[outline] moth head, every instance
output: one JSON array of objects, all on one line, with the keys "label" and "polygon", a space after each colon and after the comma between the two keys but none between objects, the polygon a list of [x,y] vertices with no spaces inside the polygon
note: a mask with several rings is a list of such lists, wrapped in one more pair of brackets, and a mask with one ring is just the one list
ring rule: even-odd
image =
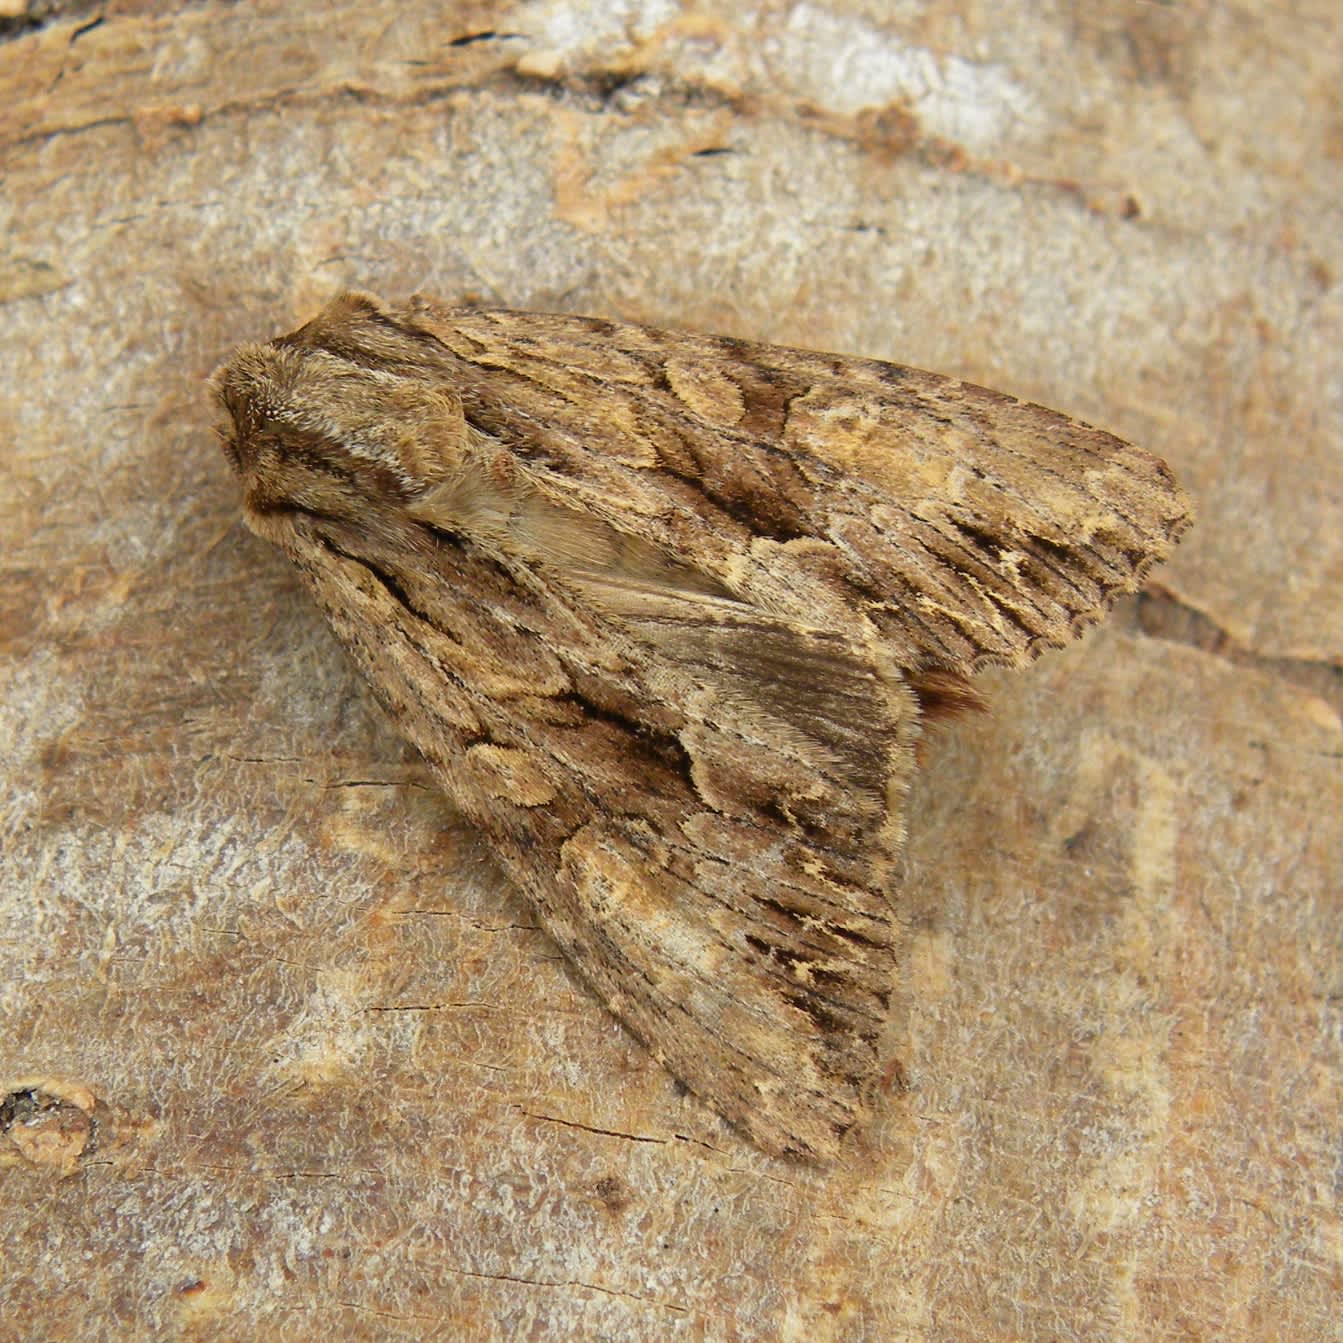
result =
[{"label": "moth head", "polygon": [[303,332],[270,343],[242,345],[210,379],[213,402],[228,417],[218,429],[226,456],[243,484],[245,518],[251,529],[274,540],[287,515],[300,512],[347,522],[365,521],[381,509],[404,507],[462,468],[470,437],[459,398],[447,386],[364,361],[355,350],[332,351],[298,342]]}]

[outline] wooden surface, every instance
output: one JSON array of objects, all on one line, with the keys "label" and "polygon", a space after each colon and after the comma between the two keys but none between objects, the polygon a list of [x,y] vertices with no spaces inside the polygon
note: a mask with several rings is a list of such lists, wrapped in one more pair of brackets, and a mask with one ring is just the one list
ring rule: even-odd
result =
[{"label": "wooden surface", "polygon": [[[731,20],[690,4],[163,5],[140,3],[0,8],[0,512],[0,849],[0,1336],[19,1339],[1318,1340],[1343,1337],[1339,1157],[1343,1022],[1343,408],[1337,358],[1343,319],[1343,62],[1335,4],[740,4]],[[1196,496],[1200,519],[1173,562],[1101,632],[1023,675],[985,677],[994,713],[940,731],[915,791],[901,905],[910,933],[889,1085],[874,1122],[828,1171],[767,1160],[678,1088],[581,988],[378,714],[279,556],[240,529],[235,484],[213,441],[201,380],[235,342],[286,330],[343,285],[611,315],[886,357],[957,374],[1079,414],[1161,453]]]}]

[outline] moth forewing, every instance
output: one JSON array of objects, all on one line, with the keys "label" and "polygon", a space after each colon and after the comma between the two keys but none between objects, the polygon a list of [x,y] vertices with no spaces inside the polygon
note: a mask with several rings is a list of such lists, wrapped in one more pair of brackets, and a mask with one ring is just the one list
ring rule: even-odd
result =
[{"label": "moth forewing", "polygon": [[1071,638],[1170,549],[1188,521],[1188,503],[1163,464],[1136,448],[1055,413],[936,375],[886,364],[574,317],[455,309],[418,297],[399,307],[347,293],[290,336],[242,348],[212,379],[252,528],[285,549],[390,716],[496,853],[583,977],[676,1076],[769,1152],[829,1158],[880,1071],[879,1040],[895,975],[896,929],[888,872],[900,844],[915,741],[927,716],[977,704],[966,678],[984,663],[1018,664]]}]

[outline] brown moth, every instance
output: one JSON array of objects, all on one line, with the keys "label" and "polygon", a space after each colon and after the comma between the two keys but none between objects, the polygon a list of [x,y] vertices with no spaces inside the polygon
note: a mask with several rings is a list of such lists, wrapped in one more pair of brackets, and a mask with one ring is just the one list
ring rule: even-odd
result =
[{"label": "brown moth", "polygon": [[978,703],[967,678],[986,664],[1019,666],[1072,639],[1169,552],[1190,518],[1188,501],[1161,460],[1056,412],[946,377],[890,364],[572,316],[452,308],[419,296],[400,306],[348,292],[291,335],[241,347],[212,378],[213,397],[231,419],[224,447],[244,486],[246,524],[287,553],[390,717],[490,846],[585,980],[669,1070],[766,1151],[825,1159],[858,1118],[879,1071],[878,1040],[893,985],[897,929],[889,892],[917,741],[928,717]]}]

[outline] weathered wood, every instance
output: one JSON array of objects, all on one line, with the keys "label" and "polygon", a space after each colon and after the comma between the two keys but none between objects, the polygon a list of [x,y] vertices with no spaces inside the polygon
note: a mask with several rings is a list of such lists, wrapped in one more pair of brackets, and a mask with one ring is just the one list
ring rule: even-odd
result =
[{"label": "weathered wood", "polygon": [[[0,47],[0,154],[3,158],[0,673],[0,1182],[5,1200],[0,1327],[25,1338],[859,1339],[1338,1338],[1341,1224],[1332,1192],[1340,1121],[1343,817],[1343,436],[1336,378],[1343,245],[1334,6],[1318,0],[1291,10],[1085,5],[1065,23],[1032,6],[939,5],[880,24],[860,5],[710,10],[614,5],[111,5],[10,34]],[[675,1086],[582,989],[381,719],[282,562],[241,530],[231,475],[212,441],[202,379],[234,343],[288,328],[345,285],[589,312],[884,357],[958,374],[1079,414],[1165,456],[1197,499],[1200,519],[1151,595],[1082,645],[990,686],[993,716],[949,725],[929,744],[909,817],[905,1002],[884,1112],[829,1171],[766,1159]]]}]

